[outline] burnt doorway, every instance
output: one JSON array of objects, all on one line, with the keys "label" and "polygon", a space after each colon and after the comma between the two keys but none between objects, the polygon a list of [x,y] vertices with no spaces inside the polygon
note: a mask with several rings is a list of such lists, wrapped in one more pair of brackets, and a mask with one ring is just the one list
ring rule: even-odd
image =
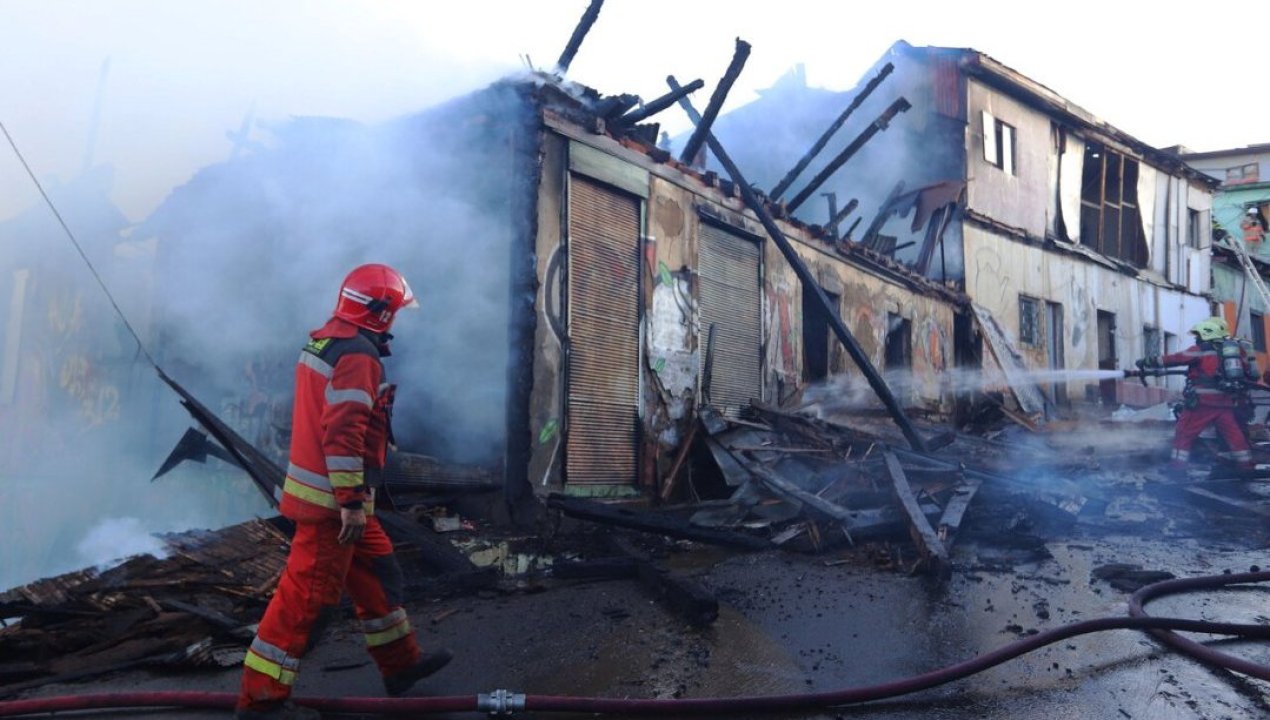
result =
[{"label": "burnt doorway", "polygon": [[[829,375],[831,347],[830,336],[830,314],[816,296],[814,289],[804,286],[802,290],[802,305],[803,374],[804,383],[807,384],[823,380]],[[838,295],[823,291],[834,309],[838,307],[840,299]]]},{"label": "burnt doorway", "polygon": [[[1114,313],[1098,310],[1097,318],[1098,368],[1104,370],[1117,369],[1119,362],[1116,350],[1115,335],[1116,326]],[[1100,380],[1098,387],[1099,399],[1105,405],[1114,405],[1116,401],[1116,379]]]},{"label": "burnt doorway", "polygon": [[699,234],[700,328],[701,397],[727,417],[736,418],[752,399],[762,399],[762,379],[761,358],[762,346],[761,243],[755,239],[714,223],[702,221]]},{"label": "burnt doorway", "polygon": [[568,331],[565,481],[567,485],[633,485],[638,479],[639,410],[640,244],[643,200],[577,174],[570,174],[568,204]]},{"label": "burnt doorway", "polygon": [[1046,302],[1047,363],[1050,370],[1055,371],[1055,376],[1050,386],[1053,403],[1057,406],[1068,405],[1067,387],[1066,383],[1061,381],[1059,371],[1065,370],[1065,355],[1064,340],[1065,334],[1063,308],[1060,303]]}]

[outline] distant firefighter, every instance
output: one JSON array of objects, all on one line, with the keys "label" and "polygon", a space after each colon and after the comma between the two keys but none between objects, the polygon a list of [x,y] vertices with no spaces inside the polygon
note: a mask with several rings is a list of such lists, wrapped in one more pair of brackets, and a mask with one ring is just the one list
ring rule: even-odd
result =
[{"label": "distant firefighter", "polygon": [[1254,466],[1249,442],[1242,426],[1247,418],[1244,413],[1251,408],[1247,385],[1259,380],[1254,358],[1243,344],[1231,337],[1227,322],[1219,317],[1212,317],[1195,325],[1190,331],[1196,338],[1196,343],[1183,351],[1162,356],[1149,356],[1137,361],[1139,369],[1179,366],[1188,367],[1186,384],[1183,394],[1183,408],[1177,421],[1169,472],[1182,474],[1187,468],[1193,443],[1208,426],[1213,425],[1228,445],[1230,458],[1239,470],[1251,470]]}]

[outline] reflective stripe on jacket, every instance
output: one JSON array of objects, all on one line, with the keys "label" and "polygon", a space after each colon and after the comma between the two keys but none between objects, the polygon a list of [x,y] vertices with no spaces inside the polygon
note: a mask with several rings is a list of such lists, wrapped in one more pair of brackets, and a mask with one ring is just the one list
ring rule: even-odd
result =
[{"label": "reflective stripe on jacket", "polygon": [[320,520],[338,516],[340,508],[361,503],[370,512],[366,470],[383,468],[387,444],[387,409],[378,400],[383,384],[383,369],[377,344],[351,323],[335,318],[311,334],[311,340],[301,352],[296,371],[290,458],[279,511],[292,520]]}]

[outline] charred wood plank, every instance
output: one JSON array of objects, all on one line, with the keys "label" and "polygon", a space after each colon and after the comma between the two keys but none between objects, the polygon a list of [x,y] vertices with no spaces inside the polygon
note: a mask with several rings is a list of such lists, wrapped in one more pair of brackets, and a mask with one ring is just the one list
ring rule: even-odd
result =
[{"label": "charred wood plank", "polygon": [[248,628],[248,624],[212,609],[178,600],[168,598],[159,600],[159,605],[166,609],[184,612],[199,618],[225,631],[231,636],[241,640],[251,641],[254,637],[254,632]]},{"label": "charred wood plank", "polygon": [[700,424],[694,417],[689,431],[668,473],[663,486],[659,495],[660,500],[664,502],[670,499],[674,492],[680,470],[696,438]]},{"label": "charred wood plank", "polygon": [[832,137],[839,130],[849,117],[858,107],[894,69],[893,64],[888,62],[879,72],[856,96],[847,107],[798,162],[773,189],[769,195],[774,199],[779,199],[795,180],[798,176],[824,148]]},{"label": "charred wood plank", "polygon": [[718,618],[718,602],[714,594],[693,578],[672,572],[624,539],[616,537],[610,539],[618,551],[633,561],[637,571],[636,575],[646,589],[659,600],[694,625],[700,627],[713,623]]},{"label": "charred wood plank", "polygon": [[899,98],[894,102],[841,152],[822,169],[803,190],[798,193],[787,205],[787,211],[792,213],[817,191],[821,185],[855,154],[878,132],[887,128],[894,116],[911,108],[910,102],[903,98]]},{"label": "charred wood plank", "polygon": [[566,46],[556,64],[557,73],[562,74],[566,73],[585,37],[596,20],[601,10],[604,0],[592,0],[576,27]]},{"label": "charred wood plank", "polygon": [[603,524],[711,544],[750,550],[771,549],[771,543],[763,539],[739,533],[693,527],[685,521],[648,511],[638,512],[578,498],[573,498],[559,494],[550,494],[548,498],[548,507],[560,511],[569,516]]},{"label": "charred wood plank", "polygon": [[[810,288],[827,317],[835,334],[865,377],[909,442],[915,449],[924,451],[928,447],[900,406],[884,380],[844,323],[835,304],[831,303],[818,281],[792,246],[723,147],[712,133],[706,132],[705,137],[716,157],[725,168],[740,191],[745,202],[756,215],[805,288]],[[700,126],[703,121],[687,97],[679,101],[692,122]],[[672,90],[679,87],[673,76],[667,78]]]},{"label": "charred wood plank", "polygon": [[637,561],[630,557],[617,557],[585,561],[569,561],[553,563],[550,570],[552,577],[559,579],[584,580],[603,580],[626,579],[637,577],[638,572]]},{"label": "charred wood plank", "polygon": [[624,115],[617,120],[620,125],[632,126],[672,106],[681,98],[703,87],[705,81],[698,79],[676,91],[672,91],[651,101],[643,106]]},{"label": "charred wood plank", "polygon": [[842,221],[855,210],[859,203],[858,198],[852,198],[845,207],[838,212],[834,216],[825,227],[827,233],[834,237],[837,237],[837,228]]},{"label": "charred wood plank", "polygon": [[942,542],[923,513],[913,493],[898,459],[893,452],[886,451],[884,455],[890,476],[895,497],[906,514],[912,539],[917,546],[928,571],[942,579],[946,579],[950,573],[947,552]]},{"label": "charred wood plank", "polygon": [[395,544],[410,543],[418,552],[427,565],[443,574],[472,572],[477,569],[470,559],[445,539],[437,537],[435,533],[414,520],[394,511],[378,510],[376,516]]},{"label": "charred wood plank", "polygon": [[[737,37],[733,58],[711,97],[703,115],[695,124],[696,126],[693,132],[680,155],[680,161],[690,164],[699,152],[728,93],[743,68],[751,49],[750,44]],[[686,94],[681,97],[681,101],[686,101]]]},{"label": "charred wood plank", "polygon": [[956,489],[952,498],[946,505],[938,523],[938,536],[950,546],[959,528],[965,513],[982,483],[978,480],[970,480]]}]

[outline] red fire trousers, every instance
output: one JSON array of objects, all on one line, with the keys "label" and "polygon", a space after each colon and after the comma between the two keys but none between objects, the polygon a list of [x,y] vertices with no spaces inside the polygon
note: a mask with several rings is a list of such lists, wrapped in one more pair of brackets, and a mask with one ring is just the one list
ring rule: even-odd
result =
[{"label": "red fire trousers", "polygon": [[1238,465],[1245,466],[1253,464],[1250,445],[1236,416],[1234,408],[1229,406],[1210,406],[1202,404],[1183,410],[1179,417],[1175,430],[1172,458],[1174,463],[1181,464],[1189,461],[1190,450],[1195,440],[1210,425],[1214,425],[1228,446],[1230,459]]},{"label": "red fire trousers", "polygon": [[246,658],[237,708],[267,709],[289,698],[312,630],[323,607],[337,605],[344,590],[350,596],[363,629],[369,651],[383,676],[395,675],[419,661],[421,653],[406,614],[400,604],[402,577],[390,542],[377,519],[370,516],[360,542],[341,546],[337,540],[341,525],[338,519],[297,523],[285,571],[268,606]]}]

